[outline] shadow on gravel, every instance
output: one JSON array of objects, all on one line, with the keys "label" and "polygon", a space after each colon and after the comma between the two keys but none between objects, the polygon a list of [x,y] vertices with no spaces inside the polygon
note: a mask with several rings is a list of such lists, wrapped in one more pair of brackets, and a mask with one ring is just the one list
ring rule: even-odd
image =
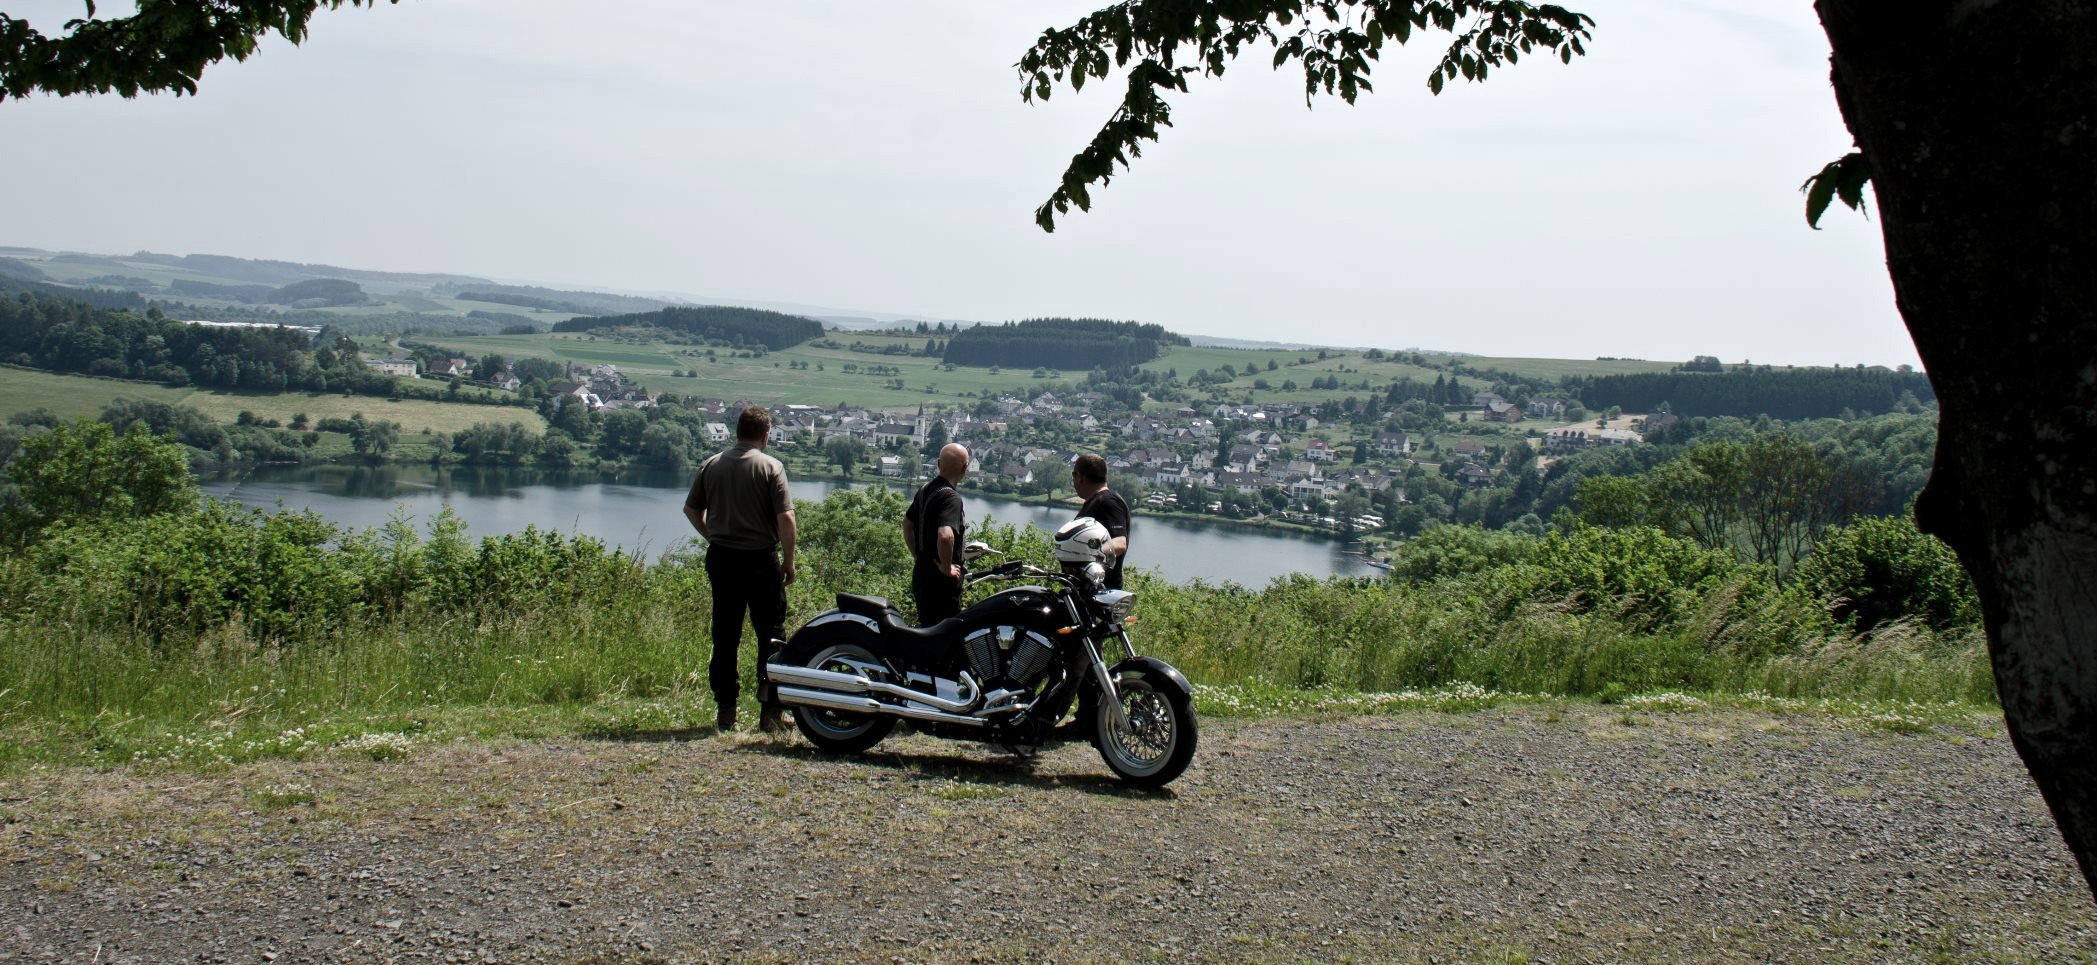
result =
[{"label": "shadow on gravel", "polygon": [[579,732],[579,736],[586,739],[618,743],[684,742],[713,738],[720,733],[717,728],[709,726],[657,729],[607,728],[585,728]]},{"label": "shadow on gravel", "polygon": [[961,781],[988,786],[1069,789],[1093,794],[1141,800],[1172,800],[1178,796],[1169,788],[1151,790],[1130,787],[1106,772],[1104,763],[1099,774],[1038,773],[1034,770],[1040,758],[1011,756],[996,760],[974,759],[956,754],[941,754],[876,748],[856,755],[837,755],[803,744],[759,743],[737,745],[732,752],[825,762],[858,767],[877,767],[894,771],[918,781],[939,782]]}]

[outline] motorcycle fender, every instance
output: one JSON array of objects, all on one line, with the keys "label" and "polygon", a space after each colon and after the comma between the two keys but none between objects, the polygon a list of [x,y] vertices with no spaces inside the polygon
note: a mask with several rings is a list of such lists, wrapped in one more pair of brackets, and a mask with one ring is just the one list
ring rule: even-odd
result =
[{"label": "motorcycle fender", "polygon": [[823,648],[838,643],[857,643],[876,655],[883,652],[879,630],[872,620],[853,614],[832,610],[818,615],[793,633],[779,653],[779,660],[791,663],[800,663],[812,657]]},{"label": "motorcycle fender", "polygon": [[1191,684],[1178,669],[1159,658],[1151,656],[1138,656],[1121,661],[1109,669],[1110,679],[1128,671],[1140,671],[1154,681],[1164,681],[1171,686],[1178,688],[1181,693],[1191,698],[1193,693]]}]

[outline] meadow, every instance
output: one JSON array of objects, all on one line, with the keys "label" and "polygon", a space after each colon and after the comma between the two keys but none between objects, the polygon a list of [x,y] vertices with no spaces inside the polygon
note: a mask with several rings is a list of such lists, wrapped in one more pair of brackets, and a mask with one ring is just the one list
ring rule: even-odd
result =
[{"label": "meadow", "polygon": [[[1008,393],[1029,397],[1048,384],[1082,382],[1084,371],[1051,371],[1036,379],[1033,369],[946,367],[936,358],[822,347],[812,342],[752,358],[719,348],[710,362],[703,347],[612,335],[599,332],[504,336],[416,336],[474,359],[491,353],[589,364],[610,363],[650,390],[764,404],[854,405],[892,411],[927,406],[970,407],[976,399]],[[1217,373],[1225,364],[1244,374],[1219,388],[1220,396],[1237,401],[1319,403],[1346,396],[1379,393],[1392,379],[1407,378],[1430,384],[1447,370],[1386,359],[1369,359],[1357,351],[1328,350],[1321,361],[1318,351],[1176,346],[1141,369],[1176,372],[1183,381],[1202,369]],[[1607,361],[1430,356],[1429,362],[1498,369],[1536,378],[1556,379],[1564,376],[1668,371],[1673,362]],[[830,331],[826,339],[849,346],[921,348],[932,334]],[[1313,379],[1339,377],[1340,390],[1308,388]],[[896,372],[845,372],[848,364],[860,369],[878,365]],[[1281,388],[1290,379],[1299,385],[1293,392]],[[1476,377],[1463,377],[1466,384],[1486,385]],[[1263,378],[1270,388],[1254,387]]]},{"label": "meadow", "polygon": [[295,414],[304,413],[311,419],[346,418],[362,413],[369,420],[390,420],[402,425],[402,442],[425,432],[456,433],[480,422],[519,423],[536,432],[544,432],[546,421],[531,409],[415,399],[395,399],[337,394],[287,393],[236,393],[192,387],[175,388],[160,384],[62,374],[12,367],[0,367],[0,414],[10,414],[44,408],[62,418],[95,417],[111,399],[122,398],[191,406],[222,423],[232,424],[243,411],[288,423]]},{"label": "meadow", "polygon": [[[676,556],[651,564],[587,539],[537,531],[469,539],[452,519],[348,533],[307,514],[266,515],[214,504],[199,512],[65,528],[0,561],[0,770],[46,760],[213,765],[260,757],[296,757],[375,725],[441,733],[507,719],[523,732],[697,728],[712,716],[703,667],[710,607],[700,560]],[[1843,715],[1894,729],[1927,729],[1935,719],[1993,707],[1993,685],[1979,628],[1896,624],[1861,634],[1834,621],[1823,601],[1771,583],[1765,574],[1650,531],[1583,531],[1555,541],[1494,537],[1475,547],[1454,527],[1453,539],[1408,543],[1391,580],[1283,579],[1261,588],[1171,584],[1136,573],[1138,647],[1172,661],[1197,683],[1204,714],[1466,710],[1511,700],[1591,699],[1660,707],[1712,701]],[[895,531],[904,496],[872,487],[801,505],[801,577],[790,593],[790,627],[815,616],[841,589],[907,601],[907,561]],[[1010,554],[1048,563],[1043,533],[993,525],[979,535]]]}]

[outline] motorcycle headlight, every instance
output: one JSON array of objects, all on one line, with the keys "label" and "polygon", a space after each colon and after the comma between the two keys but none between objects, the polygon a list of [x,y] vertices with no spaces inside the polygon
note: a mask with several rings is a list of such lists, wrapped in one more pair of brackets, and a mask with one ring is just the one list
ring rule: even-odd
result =
[{"label": "motorcycle headlight", "polygon": [[1093,601],[1107,611],[1112,621],[1117,624],[1126,622],[1133,612],[1136,602],[1136,594],[1126,591],[1108,590],[1093,596]]}]

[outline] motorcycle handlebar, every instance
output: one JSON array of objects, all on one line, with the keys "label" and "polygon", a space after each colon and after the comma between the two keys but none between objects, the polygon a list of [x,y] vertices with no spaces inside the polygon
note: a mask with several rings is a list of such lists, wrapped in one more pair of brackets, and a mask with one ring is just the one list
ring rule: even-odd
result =
[{"label": "motorcycle handlebar", "polygon": [[1017,576],[1044,577],[1055,577],[1061,575],[1021,561],[1009,561],[968,577],[967,582],[971,586],[980,582]]}]

